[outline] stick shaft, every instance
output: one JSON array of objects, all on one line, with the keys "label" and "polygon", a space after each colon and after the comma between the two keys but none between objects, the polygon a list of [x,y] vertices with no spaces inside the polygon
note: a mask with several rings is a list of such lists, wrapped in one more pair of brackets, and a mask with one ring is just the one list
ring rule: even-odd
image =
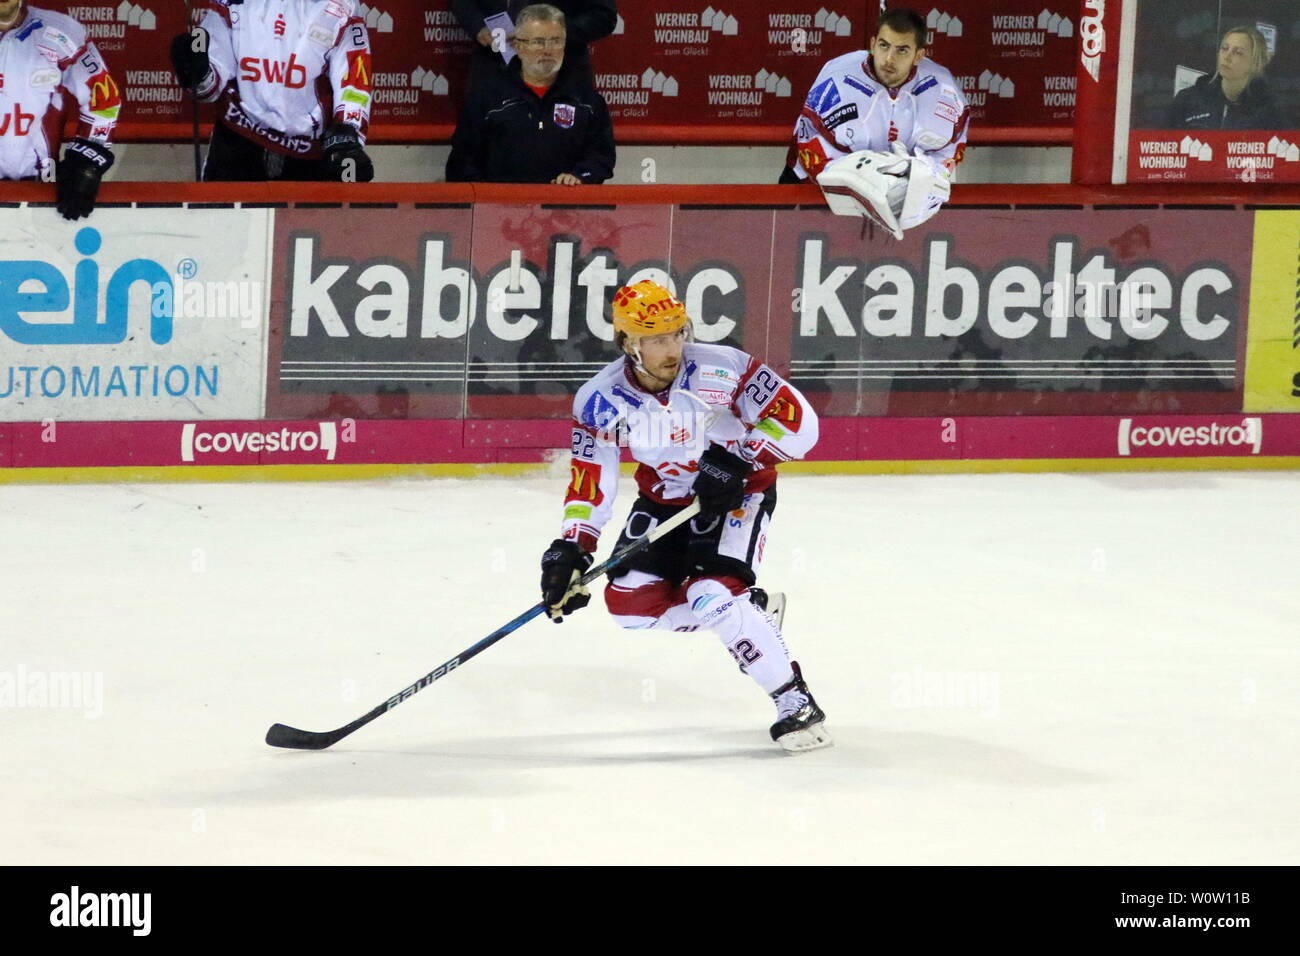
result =
[{"label": "stick shaft", "polygon": [[[196,91],[190,91],[192,128],[193,157],[196,182],[202,182],[202,167],[200,137],[200,121],[198,96]],[[192,0],[185,0],[187,16],[187,31],[191,30],[196,26],[193,15]]]},{"label": "stick shaft", "polygon": [[[275,724],[268,730],[266,741],[269,745],[294,749],[324,749],[396,707],[434,682],[445,676],[546,610],[545,602],[539,602],[458,655],[442,664],[356,720],[333,731],[318,733],[298,730],[282,724]],[[627,559],[678,528],[699,513],[699,503],[694,502],[644,536],[633,541],[602,563],[588,570],[580,580],[584,584],[590,583],[619,565]]]}]

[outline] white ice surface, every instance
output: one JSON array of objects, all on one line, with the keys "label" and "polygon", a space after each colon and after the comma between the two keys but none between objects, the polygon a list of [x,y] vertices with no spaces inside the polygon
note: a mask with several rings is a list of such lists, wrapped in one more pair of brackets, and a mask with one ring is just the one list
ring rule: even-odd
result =
[{"label": "white ice surface", "polygon": [[623,632],[611,625],[600,600],[560,627],[539,619],[327,752],[277,752],[261,742],[273,721],[321,731],[344,724],[527,608],[536,598],[539,554],[555,534],[563,479],[286,484],[0,487],[0,673],[102,673],[102,716],[72,708],[0,707],[0,862],[48,864],[581,862],[1223,864],[1300,862],[1300,720],[1300,476],[1294,473],[785,478],[760,583],[789,592],[786,636],[828,718],[836,747],[787,757],[766,736],[774,709],[710,633]]}]

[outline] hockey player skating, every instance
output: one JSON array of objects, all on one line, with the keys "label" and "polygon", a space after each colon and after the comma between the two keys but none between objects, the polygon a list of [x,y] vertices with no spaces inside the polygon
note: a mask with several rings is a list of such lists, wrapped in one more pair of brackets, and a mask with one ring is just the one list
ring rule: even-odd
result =
[{"label": "hockey player skating", "polygon": [[364,150],[371,105],[371,57],[368,34],[357,0],[193,0],[199,26],[172,39],[171,58],[178,83],[205,102],[218,101],[218,113],[202,175],[205,181],[305,180],[368,182],[374,178],[373,164]]},{"label": "hockey player skating", "polygon": [[[25,6],[24,0],[0,0],[0,179],[56,180],[56,208],[69,221],[87,216],[93,211],[101,179],[115,161],[110,146],[121,103],[121,94],[96,47],[81,24],[60,12]],[[70,94],[80,111],[76,131],[59,156],[64,126],[65,93]]]},{"label": "hockey player skating", "polygon": [[573,403],[572,460],[561,533],[543,555],[541,589],[553,621],[588,605],[590,594],[577,580],[591,565],[599,534],[613,514],[621,446],[627,446],[639,465],[635,476],[639,492],[615,548],[643,536],[698,498],[702,513],[612,571],[604,596],[610,613],[624,629],[714,630],[745,673],[773,698],[778,713],[770,735],[787,750],[800,751],[830,744],[824,719],[782,637],[779,617],[768,613],[766,596],[754,586],[776,500],[776,464],[805,456],[818,438],[818,416],[798,390],[766,365],[735,348],[694,343],[686,308],[665,287],[643,280],[616,293],[613,304],[614,340],[624,354],[580,388]]},{"label": "hockey player skating", "polygon": [[834,213],[872,217],[900,240],[904,231],[930,219],[949,198],[953,172],[963,156],[970,110],[951,72],[926,57],[927,31],[924,19],[911,10],[896,8],[882,13],[868,49],[845,54],[828,62],[819,73],[797,120],[784,182],[817,181]]}]

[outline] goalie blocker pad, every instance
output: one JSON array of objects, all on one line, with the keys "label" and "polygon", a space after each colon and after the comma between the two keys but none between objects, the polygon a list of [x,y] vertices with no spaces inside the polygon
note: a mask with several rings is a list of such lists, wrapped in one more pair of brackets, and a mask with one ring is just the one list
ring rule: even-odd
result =
[{"label": "goalie blocker pad", "polygon": [[832,161],[816,178],[829,207],[836,214],[869,218],[885,228],[895,239],[902,240],[904,230],[920,225],[933,216],[950,197],[951,183],[948,171],[918,150],[916,156],[908,156],[903,146],[896,142],[892,153],[862,150]]}]

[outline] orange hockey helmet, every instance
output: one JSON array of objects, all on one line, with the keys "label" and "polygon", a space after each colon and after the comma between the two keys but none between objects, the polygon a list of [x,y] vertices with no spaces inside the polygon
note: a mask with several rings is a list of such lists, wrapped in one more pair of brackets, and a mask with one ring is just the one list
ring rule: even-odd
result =
[{"label": "orange hockey helmet", "polygon": [[613,324],[615,331],[632,337],[653,335],[674,332],[688,326],[690,321],[683,303],[664,287],[650,280],[641,280],[633,285],[620,288],[615,294],[613,300]]}]

